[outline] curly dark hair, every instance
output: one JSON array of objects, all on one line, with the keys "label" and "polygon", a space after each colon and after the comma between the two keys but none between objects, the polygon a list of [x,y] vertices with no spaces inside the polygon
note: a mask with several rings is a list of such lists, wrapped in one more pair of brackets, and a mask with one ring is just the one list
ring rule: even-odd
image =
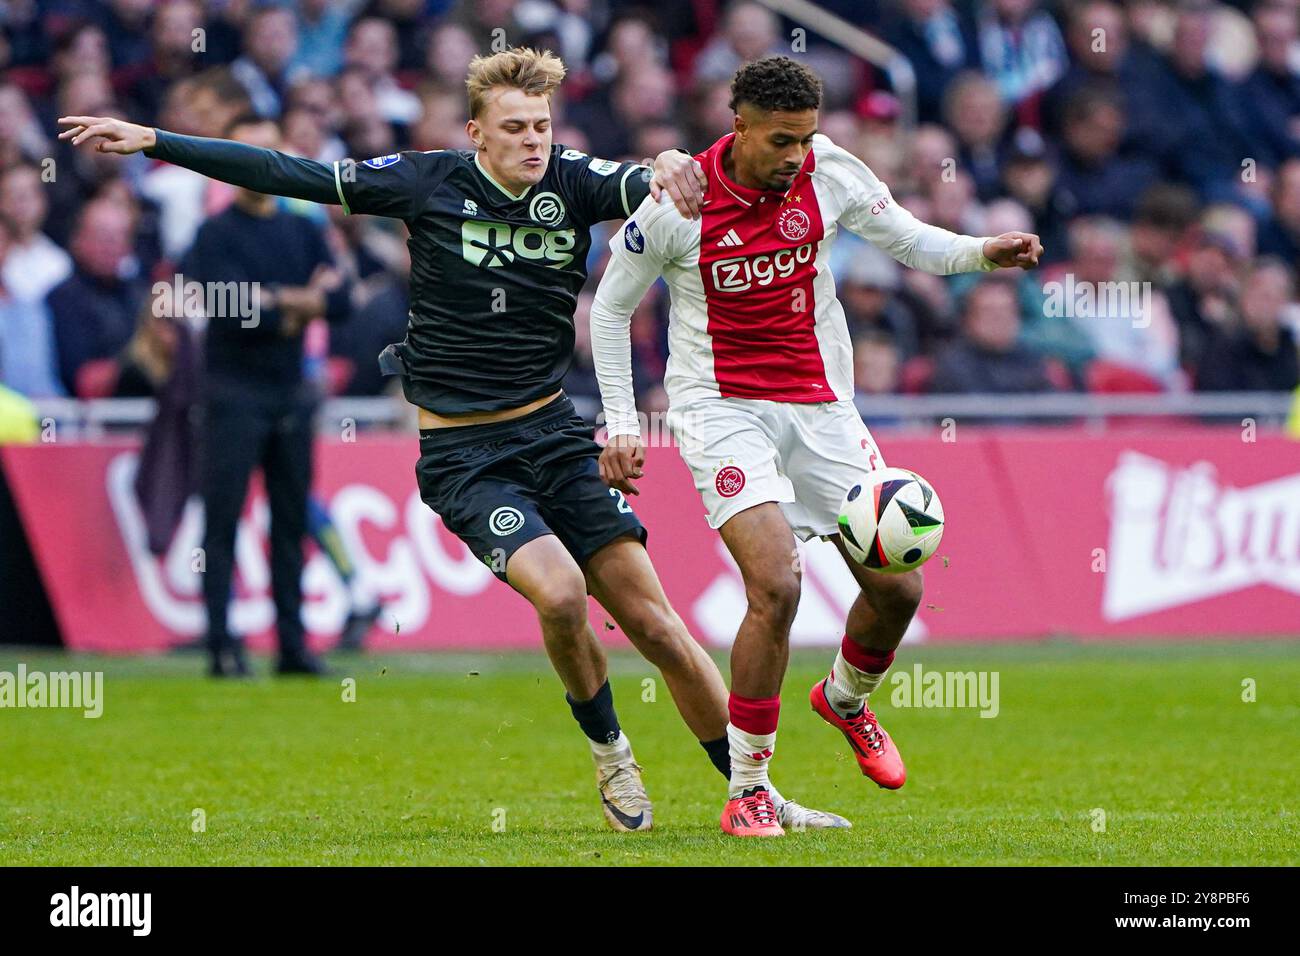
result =
[{"label": "curly dark hair", "polygon": [[730,108],[735,112],[741,103],[748,103],[762,110],[795,112],[820,108],[822,89],[821,81],[810,69],[786,56],[767,56],[743,65],[732,78]]}]

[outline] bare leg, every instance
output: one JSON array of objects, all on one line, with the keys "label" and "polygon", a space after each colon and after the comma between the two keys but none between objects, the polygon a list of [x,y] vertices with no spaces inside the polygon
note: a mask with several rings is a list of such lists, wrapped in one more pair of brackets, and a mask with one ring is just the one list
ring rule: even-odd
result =
[{"label": "bare leg", "polygon": [[544,535],[525,544],[511,556],[507,568],[508,581],[534,606],[538,616],[548,657],[570,696],[578,700],[591,700],[605,683],[607,670],[605,653],[589,624],[586,585],[582,571],[555,535]]},{"label": "bare leg", "polygon": [[605,607],[640,653],[660,671],[684,721],[700,741],[715,740],[725,735],[727,719],[727,690],[717,666],[701,646],[691,637],[683,621],[671,606],[643,545],[632,537],[621,537],[598,550],[588,561],[585,570],[587,584],[593,596]]},{"label": "bare leg", "polygon": [[886,575],[871,571],[851,559],[841,541],[831,537],[861,589],[851,606],[847,619],[845,633],[854,642],[870,653],[881,656],[886,655],[898,646],[920,603],[923,591],[922,570],[918,569],[898,575]]},{"label": "bare leg", "polygon": [[778,504],[768,502],[741,512],[729,519],[721,528],[721,536],[740,568],[746,591],[747,610],[738,632],[731,656],[732,691],[748,698],[773,698],[779,695],[788,660],[789,631],[799,603],[800,585],[793,532]]}]

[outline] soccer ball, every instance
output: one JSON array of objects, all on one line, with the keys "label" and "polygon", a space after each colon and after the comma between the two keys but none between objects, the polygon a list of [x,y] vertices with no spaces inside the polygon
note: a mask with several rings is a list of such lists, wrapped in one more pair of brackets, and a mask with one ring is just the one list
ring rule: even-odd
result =
[{"label": "soccer ball", "polygon": [[904,573],[920,566],[934,554],[943,535],[944,517],[942,505],[932,486],[916,473],[901,468],[887,467],[869,472],[848,491],[840,508],[838,524],[841,539],[852,559],[872,570],[889,574]]}]

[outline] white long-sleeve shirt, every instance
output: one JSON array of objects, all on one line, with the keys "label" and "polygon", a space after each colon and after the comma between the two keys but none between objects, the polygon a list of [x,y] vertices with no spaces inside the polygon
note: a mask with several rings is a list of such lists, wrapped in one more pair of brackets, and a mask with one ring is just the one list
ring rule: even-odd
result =
[{"label": "white long-sleeve shirt", "polygon": [[670,291],[669,355],[664,383],[672,406],[704,398],[733,397],[807,403],[847,399],[853,396],[852,345],[827,260],[838,227],[842,225],[878,246],[904,265],[937,274],[996,269],[982,254],[985,238],[962,236],[919,221],[894,201],[887,186],[860,160],[819,133],[799,174],[785,193],[748,189],[727,178],[721,161],[733,138],[731,133],[697,156],[709,180],[701,220],[684,219],[665,195],[659,203],[648,197],[611,241],[612,256],[595,296],[591,316],[593,354],[609,436],[639,433],[632,382],[629,317],[651,285],[662,275]]}]

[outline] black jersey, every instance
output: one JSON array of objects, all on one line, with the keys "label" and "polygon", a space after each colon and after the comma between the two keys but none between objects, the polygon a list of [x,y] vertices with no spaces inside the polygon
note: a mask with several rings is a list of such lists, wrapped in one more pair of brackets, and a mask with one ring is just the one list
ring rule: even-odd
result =
[{"label": "black jersey", "polygon": [[358,163],[335,163],[336,191],[346,211],[402,218],[410,228],[411,302],[409,331],[399,350],[406,368],[403,384],[408,401],[441,414],[514,408],[556,391],[571,362],[575,342],[574,315],[578,294],[585,281],[592,223],[629,216],[649,192],[650,170],[643,166],[600,159],[555,144],[543,180],[515,196],[487,175],[473,150],[410,151]]}]

